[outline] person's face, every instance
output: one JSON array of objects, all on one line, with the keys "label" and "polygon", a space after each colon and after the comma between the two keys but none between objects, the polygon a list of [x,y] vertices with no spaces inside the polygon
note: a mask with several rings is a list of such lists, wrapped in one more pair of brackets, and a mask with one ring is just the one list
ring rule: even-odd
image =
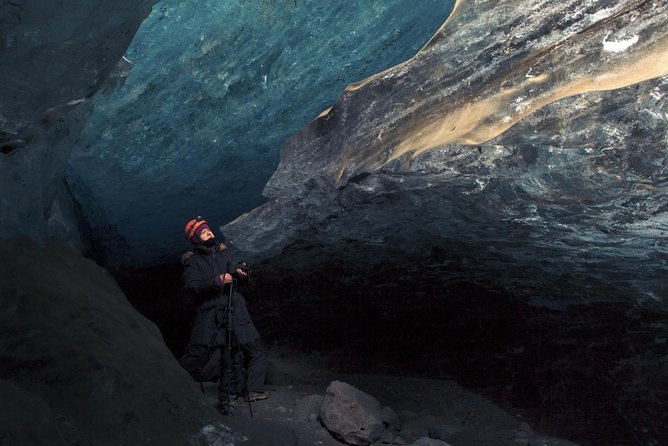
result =
[{"label": "person's face", "polygon": [[199,238],[203,241],[207,241],[214,238],[214,234],[213,233],[209,228],[204,228],[206,229],[203,229],[199,236]]}]

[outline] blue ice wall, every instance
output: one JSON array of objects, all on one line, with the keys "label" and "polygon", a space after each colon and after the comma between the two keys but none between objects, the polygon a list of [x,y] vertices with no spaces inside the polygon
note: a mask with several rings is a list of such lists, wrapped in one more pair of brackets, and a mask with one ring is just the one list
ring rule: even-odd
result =
[{"label": "blue ice wall", "polygon": [[262,189],[278,163],[281,144],[335,101],[346,86],[411,58],[442,25],[453,8],[453,0],[391,0],[330,2],[311,0],[268,1],[166,0],[156,5],[151,16],[144,22],[125,57],[135,66],[122,87],[98,100],[71,160],[68,180],[97,237],[108,246],[108,261],[124,263],[142,263],[172,259],[186,246],[181,233],[185,221],[201,213],[216,227],[263,203]]},{"label": "blue ice wall", "polygon": [[69,204],[69,193],[62,183],[70,154],[88,113],[92,97],[105,85],[108,77],[116,73],[119,62],[141,23],[150,13],[155,0],[30,0],[0,1],[0,237],[19,236],[40,239],[53,235],[79,245],[79,235]]}]

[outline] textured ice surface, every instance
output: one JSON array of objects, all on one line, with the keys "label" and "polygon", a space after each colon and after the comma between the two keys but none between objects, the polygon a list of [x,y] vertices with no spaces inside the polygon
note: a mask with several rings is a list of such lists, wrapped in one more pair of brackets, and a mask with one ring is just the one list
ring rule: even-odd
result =
[{"label": "textured ice surface", "polygon": [[[289,249],[304,249],[304,260],[309,247],[342,246],[350,260],[383,262],[382,254],[373,260],[365,258],[368,250],[385,244],[389,258],[394,248],[407,255],[428,257],[432,247],[449,246],[449,255],[460,262],[463,276],[480,277],[540,304],[561,307],[571,302],[622,300],[663,307],[668,294],[664,279],[668,258],[668,127],[667,112],[668,32],[665,26],[668,8],[664,2],[622,3],[610,9],[607,2],[591,1],[529,1],[520,6],[510,2],[461,2],[442,31],[411,62],[347,89],[334,107],[288,141],[282,153],[281,163],[264,190],[273,200],[224,228],[235,245],[262,258]],[[624,51],[608,52],[602,41],[622,41],[636,35],[644,36]]]},{"label": "textured ice surface", "polygon": [[264,202],[260,191],[277,166],[280,148],[284,141],[329,106],[349,83],[358,81],[412,57],[444,22],[452,7],[453,1],[431,0],[416,2],[404,0],[358,2],[284,1],[165,1],[158,4],[138,33],[126,56],[135,66],[123,87],[98,102],[71,161],[70,181],[100,240],[115,240],[111,255],[122,262],[173,259],[182,247],[181,227],[188,218],[200,214],[220,225]]},{"label": "textured ice surface", "polygon": [[63,185],[64,172],[72,149],[93,96],[107,81],[130,42],[138,26],[151,9],[152,0],[120,0],[111,2],[96,0],[66,0],[55,2],[48,0],[0,1],[0,179],[0,235],[25,234],[38,239],[49,230],[59,237],[77,239],[76,227],[69,218],[62,218],[67,212],[68,194]]}]

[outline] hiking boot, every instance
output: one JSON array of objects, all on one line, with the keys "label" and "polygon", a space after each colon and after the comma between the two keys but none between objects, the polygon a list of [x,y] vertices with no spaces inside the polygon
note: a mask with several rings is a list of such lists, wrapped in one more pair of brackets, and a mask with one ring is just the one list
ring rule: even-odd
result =
[{"label": "hiking boot", "polygon": [[225,394],[220,393],[219,392],[218,397],[219,402],[225,402],[229,400],[229,401],[234,402],[238,400],[239,399],[239,395],[237,394],[230,394],[229,396]]},{"label": "hiking boot", "polygon": [[258,401],[268,399],[270,395],[266,392],[249,392],[246,399],[250,402]]},{"label": "hiking boot", "polygon": [[235,415],[240,413],[239,407],[237,405],[236,401],[229,401],[229,405],[227,401],[220,401],[215,407],[218,412],[223,415]]}]

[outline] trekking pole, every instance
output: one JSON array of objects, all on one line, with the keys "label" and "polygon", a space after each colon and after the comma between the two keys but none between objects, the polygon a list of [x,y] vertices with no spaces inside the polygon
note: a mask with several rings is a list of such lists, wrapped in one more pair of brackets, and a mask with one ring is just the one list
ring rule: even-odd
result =
[{"label": "trekking pole", "polygon": [[[234,338],[233,333],[231,329],[232,318],[233,317],[229,316],[228,331],[228,354],[227,358],[228,362],[227,373],[228,371],[228,395],[230,394],[231,376],[231,365],[232,345]],[[252,402],[250,401],[250,397],[248,387],[246,382],[245,390],[245,394],[244,396],[247,401],[249,409],[249,413],[251,418],[253,417]],[[229,306],[232,302],[233,289],[237,281],[235,277],[230,285],[230,289]],[[240,355],[242,353],[240,344],[236,341]],[[243,357],[241,358],[242,364],[241,363],[243,369]],[[230,316],[232,313],[230,310]],[[232,308],[231,306],[228,308]],[[247,382],[247,376],[246,379]]]},{"label": "trekking pole", "polygon": [[[227,337],[226,368],[228,392],[227,393],[227,404],[230,408],[231,399],[230,401],[232,381],[232,347],[234,336],[232,327],[233,321],[233,295],[237,280],[235,275],[232,273],[233,281],[229,285],[228,306],[227,315],[228,319],[227,328]],[[250,417],[253,417],[252,404],[250,400],[248,388],[246,384],[245,398],[248,402]],[[239,344],[239,351],[241,354],[241,348]]]},{"label": "trekking pole", "polygon": [[[231,406],[232,369],[231,362],[232,355],[231,353],[232,347],[231,343],[232,339],[233,310],[232,305],[233,291],[234,279],[229,285],[227,313],[227,324],[226,331],[227,329],[226,346],[226,365],[227,393],[227,404],[228,410]],[[229,261],[227,270],[229,270]]]}]

